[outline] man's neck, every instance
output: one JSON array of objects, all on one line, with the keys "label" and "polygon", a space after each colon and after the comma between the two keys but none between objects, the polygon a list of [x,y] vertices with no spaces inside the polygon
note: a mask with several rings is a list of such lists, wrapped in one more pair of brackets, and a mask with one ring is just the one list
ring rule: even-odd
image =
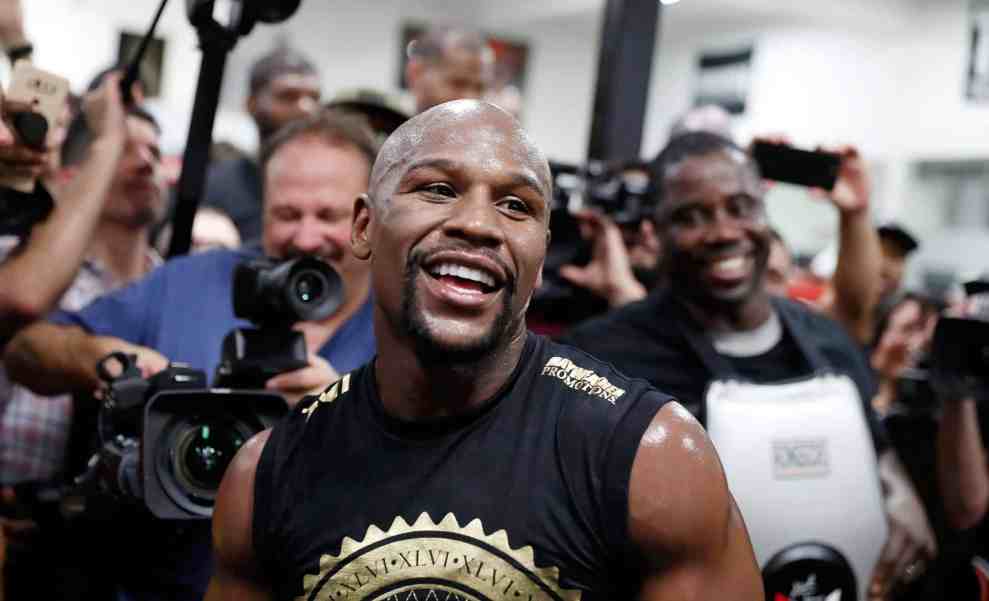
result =
[{"label": "man's neck", "polygon": [[138,279],[148,271],[149,230],[146,226],[134,227],[118,223],[102,220],[97,227],[88,251],[89,258],[97,260],[111,275],[114,282],[121,284]]},{"label": "man's neck", "polygon": [[461,415],[479,408],[502,388],[511,376],[521,357],[526,342],[526,329],[520,326],[508,343],[498,350],[471,364],[452,365],[447,363],[425,364],[417,355],[410,340],[397,338],[387,322],[376,310],[375,329],[378,334],[378,354],[375,364],[375,376],[382,404],[388,415],[410,421]]},{"label": "man's neck", "polygon": [[700,323],[705,330],[712,332],[743,332],[753,330],[766,323],[771,317],[773,311],[769,295],[761,291],[742,302],[731,304],[727,303],[711,304],[701,303],[686,297],[680,297],[683,303],[692,317]]}]

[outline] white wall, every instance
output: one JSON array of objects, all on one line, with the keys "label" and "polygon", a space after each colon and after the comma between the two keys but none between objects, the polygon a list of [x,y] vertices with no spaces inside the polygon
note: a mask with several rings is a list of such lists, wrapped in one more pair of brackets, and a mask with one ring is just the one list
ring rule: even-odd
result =
[{"label": "white wall", "polygon": [[[749,109],[736,125],[742,140],[756,133],[786,132],[797,145],[846,142],[858,144],[877,167],[876,208],[886,218],[921,202],[908,165],[916,159],[989,156],[989,107],[968,105],[962,97],[968,40],[966,0],[890,1],[882,18],[795,19],[763,13],[743,19],[705,14],[699,6],[682,12],[688,2],[665,9],[652,79],[648,112],[644,129],[643,156],[653,156],[665,142],[670,123],[692,100],[697,54],[702,50],[755,44]],[[348,87],[365,86],[396,92],[400,27],[404,22],[454,19],[527,42],[531,50],[523,119],[534,139],[551,158],[577,162],[584,157],[589,134],[600,22],[600,9],[531,21],[521,7],[515,18],[482,2],[439,0],[306,0],[294,18],[279,26],[259,25],[230,55],[216,136],[251,144],[253,131],[242,110],[248,68],[255,58],[283,40],[309,53],[322,68],[326,97]],[[115,59],[118,29],[144,30],[158,0],[25,0],[29,34],[37,43],[40,64],[68,75],[77,89],[96,71]],[[168,39],[162,112],[171,116],[169,151],[181,151],[199,64],[196,35],[185,20],[184,2],[172,1],[160,29]],[[831,208],[804,200],[799,192],[779,188],[770,199],[770,211],[799,250],[817,250],[834,232]],[[486,14],[499,20],[485,24]]]},{"label": "white wall", "polygon": [[[920,159],[986,157],[989,153],[989,136],[985,135],[989,117],[989,106],[968,104],[963,97],[969,36],[965,0],[942,0],[928,3],[904,3],[885,25],[871,22],[860,28],[837,25],[753,24],[678,22],[677,5],[667,10],[653,75],[650,107],[644,130],[643,155],[652,156],[664,145],[672,120],[689,106],[694,91],[696,60],[701,49],[729,49],[748,44],[755,45],[748,110],[736,120],[736,134],[744,141],[759,133],[785,133],[798,145],[853,143],[861,148],[876,172],[874,206],[881,218],[903,217],[902,212],[924,204],[923,191],[914,184],[909,164]],[[782,187],[768,196],[770,214],[797,250],[817,251],[834,235],[834,211],[801,198],[799,191]],[[942,212],[930,211],[932,218]]]},{"label": "white wall", "polygon": [[[578,161],[583,158],[587,143],[596,63],[598,27],[597,15],[549,22],[516,22],[500,28],[476,21],[482,11],[473,10],[470,2],[446,2],[438,0],[306,0],[288,22],[275,26],[259,24],[250,35],[242,39],[229,56],[215,135],[249,146],[256,143],[251,123],[242,110],[246,93],[248,69],[255,59],[283,41],[307,53],[321,67],[326,98],[345,88],[370,87],[397,93],[400,29],[406,21],[455,20],[529,43],[530,53],[524,117],[532,136],[548,155],[561,160]],[[36,60],[42,67],[66,75],[79,92],[93,74],[116,60],[118,30],[145,31],[159,0],[24,0],[28,33],[37,46]],[[180,153],[187,129],[200,61],[196,34],[185,18],[185,2],[172,0],[159,27],[159,34],[167,39],[163,96],[156,103],[166,120],[166,150]]]}]

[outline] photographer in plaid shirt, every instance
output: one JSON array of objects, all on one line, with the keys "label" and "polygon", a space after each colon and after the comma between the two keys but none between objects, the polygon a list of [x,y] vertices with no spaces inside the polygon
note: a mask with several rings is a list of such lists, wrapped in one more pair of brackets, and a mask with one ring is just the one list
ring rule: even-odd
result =
[{"label": "photographer in plaid shirt", "polygon": [[[38,151],[19,143],[6,120],[20,106],[4,105],[4,121],[0,122],[0,176],[30,176],[40,182],[31,198],[13,198],[4,190],[6,211],[51,203],[51,212],[22,235],[0,235],[0,345],[5,345],[19,329],[57,308],[78,310],[95,297],[139,278],[161,262],[149,244],[149,225],[161,217],[164,206],[163,179],[160,167],[159,128],[151,116],[139,108],[124,107],[119,90],[120,74],[110,73],[99,88],[85,98],[83,111],[67,130],[63,125],[49,133],[46,149]],[[52,559],[65,542],[59,526],[37,523],[36,509],[27,493],[37,483],[50,483],[66,475],[67,451],[73,419],[73,405],[70,396],[41,397],[11,382],[0,365],[0,558],[5,558],[3,585],[7,599],[58,597],[45,586],[86,586],[83,574],[75,582],[52,574],[65,562]]]}]

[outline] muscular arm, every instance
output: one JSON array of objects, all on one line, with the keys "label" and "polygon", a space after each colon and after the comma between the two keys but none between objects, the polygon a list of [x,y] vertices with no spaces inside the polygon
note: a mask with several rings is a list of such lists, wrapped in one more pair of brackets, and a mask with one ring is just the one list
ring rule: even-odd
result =
[{"label": "muscular arm", "polygon": [[650,601],[687,599],[762,600],[764,596],[761,577],[743,520],[728,489],[724,474],[715,450],[705,432],[687,411],[677,404],[671,402],[658,412],[643,436],[633,464],[629,489],[629,526],[631,539],[643,555],[647,571],[641,590],[641,598]]},{"label": "muscular arm", "polygon": [[962,530],[973,527],[985,518],[989,504],[989,465],[979,427],[976,402],[972,399],[945,402],[937,439],[937,464],[939,484],[949,522],[953,528]]},{"label": "muscular arm", "polygon": [[168,360],[151,349],[137,346],[117,338],[91,335],[78,326],[59,325],[45,322],[37,322],[21,331],[6,348],[3,358],[5,367],[13,380],[26,386],[38,394],[51,395],[80,390],[91,391],[99,387],[101,382],[96,370],[97,363],[108,354],[114,351],[138,354],[138,365],[146,377],[168,366]]},{"label": "muscular arm", "polygon": [[215,567],[204,601],[263,601],[273,599],[270,588],[266,585],[257,565],[252,542],[253,522],[254,486],[257,464],[271,431],[267,430],[255,436],[238,452],[224,476],[218,494],[213,517],[213,540]]}]

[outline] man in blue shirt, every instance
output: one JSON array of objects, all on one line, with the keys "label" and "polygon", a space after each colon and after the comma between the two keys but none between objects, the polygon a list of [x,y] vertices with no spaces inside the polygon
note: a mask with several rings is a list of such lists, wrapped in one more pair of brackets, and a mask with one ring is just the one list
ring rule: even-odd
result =
[{"label": "man in blue shirt", "polygon": [[[323,321],[295,324],[305,334],[310,366],[271,378],[266,387],[282,394],[291,405],[311,390],[324,388],[341,374],[355,369],[375,355],[369,265],[355,258],[350,250],[351,221],[356,198],[367,190],[371,165],[378,150],[372,133],[353,118],[327,111],[288,125],[271,139],[261,159],[266,189],[262,248],[235,251],[221,250],[173,260],[134,284],[99,298],[77,312],[60,312],[23,330],[5,349],[11,377],[40,393],[91,391],[99,386],[95,363],[111,351],[134,353],[145,377],[165,368],[169,361],[181,361],[212,375],[220,359],[221,342],[230,329],[249,325],[233,316],[232,278],[236,265],[262,254],[282,258],[307,254],[321,258],[335,269],[343,282],[344,300],[335,313]],[[155,520],[126,506],[114,516],[118,526],[93,538],[93,553],[106,555],[114,586],[126,601],[201,600],[211,568],[208,522],[181,524]]]},{"label": "man in blue shirt", "polygon": [[327,111],[288,126],[273,137],[261,158],[265,182],[265,208],[262,248],[254,250],[218,251],[176,259],[131,286],[100,298],[78,312],[57,312],[46,322],[27,328],[8,345],[5,358],[14,379],[43,394],[80,390],[89,391],[100,386],[95,363],[112,351],[135,353],[145,377],[164,369],[170,361],[183,362],[212,374],[219,361],[222,338],[232,329],[248,325],[234,316],[232,302],[232,273],[238,264],[261,253],[278,258],[312,254],[326,261],[341,275],[345,297],[339,309],[325,321],[296,324],[296,328],[305,334],[311,365],[270,379],[267,387],[283,394],[292,404],[307,392],[325,387],[341,373],[356,368],[374,355],[369,269],[348,251],[354,199],[366,190],[370,169],[377,147],[371,133],[351,118]]}]

